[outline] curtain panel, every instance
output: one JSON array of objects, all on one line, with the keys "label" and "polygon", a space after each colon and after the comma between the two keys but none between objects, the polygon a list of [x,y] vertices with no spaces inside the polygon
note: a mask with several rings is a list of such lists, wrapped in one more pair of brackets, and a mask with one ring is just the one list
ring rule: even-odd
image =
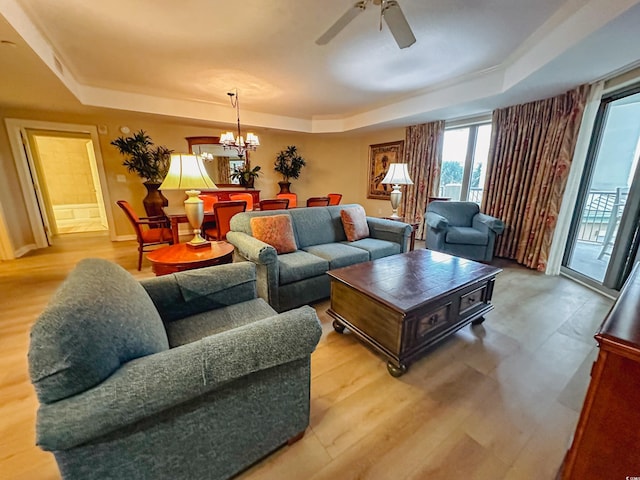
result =
[{"label": "curtain panel", "polygon": [[231,173],[230,166],[230,161],[229,157],[215,157],[217,165],[218,171],[217,171],[219,183],[224,184],[228,184],[232,182],[230,177]]},{"label": "curtain panel", "polygon": [[505,223],[505,232],[497,239],[495,255],[511,259],[530,268],[545,271],[552,239],[576,144],[579,129],[589,90],[589,85],[584,85],[563,94],[552,98],[509,107],[493,111],[492,134],[482,207],[484,213],[501,218]]},{"label": "curtain panel", "polygon": [[445,125],[445,121],[436,121],[430,123],[406,127],[405,146],[405,160],[407,164],[410,177],[414,183],[406,186],[406,191],[403,197],[401,212],[406,219],[419,222],[419,227],[415,238],[425,239],[423,218],[425,213],[428,197],[437,196],[440,177],[440,171]]}]

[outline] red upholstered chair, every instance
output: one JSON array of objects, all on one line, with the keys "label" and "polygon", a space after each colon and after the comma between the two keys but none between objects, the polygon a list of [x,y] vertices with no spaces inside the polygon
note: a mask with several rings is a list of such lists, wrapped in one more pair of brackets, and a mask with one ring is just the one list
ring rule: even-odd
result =
[{"label": "red upholstered chair", "polygon": [[246,193],[239,193],[237,194],[230,194],[229,197],[231,201],[245,201],[246,203],[246,210],[248,211],[252,211],[254,207],[254,203],[252,194]]},{"label": "red upholstered chair", "polygon": [[276,198],[281,199],[288,199],[289,203],[287,208],[296,208],[297,206],[297,194],[293,193],[280,193],[276,195]]},{"label": "red upholstered chair", "polygon": [[311,198],[307,199],[306,205],[307,207],[311,207],[328,206],[330,201],[329,197],[309,197]]},{"label": "red upholstered chair", "polygon": [[289,205],[289,199],[266,199],[260,201],[260,210],[270,210],[287,209]]},{"label": "red upholstered chair", "polygon": [[216,226],[212,229],[208,229],[204,231],[206,237],[211,240],[226,240],[226,235],[230,229],[230,219],[236,214],[246,211],[247,205],[245,201],[222,201],[216,203],[214,206],[214,213]]},{"label": "red upholstered chair", "polygon": [[151,217],[139,217],[127,201],[120,200],[115,203],[122,209],[134,228],[139,246],[138,247],[139,256],[138,257],[138,270],[141,271],[142,258],[143,252],[147,251],[144,247],[173,243],[173,238],[171,229],[167,227],[167,218],[163,216]]},{"label": "red upholstered chair", "polygon": [[[213,207],[216,202],[218,202],[218,195],[211,193],[203,193],[198,196],[204,203],[203,207],[205,212],[211,212],[215,209]],[[211,221],[204,221],[201,227],[201,231],[205,231],[207,229],[211,229],[215,228],[215,222]]]},{"label": "red upholstered chair", "polygon": [[330,193],[326,196],[329,198],[329,205],[336,205],[340,204],[342,196],[342,194],[334,193]]}]

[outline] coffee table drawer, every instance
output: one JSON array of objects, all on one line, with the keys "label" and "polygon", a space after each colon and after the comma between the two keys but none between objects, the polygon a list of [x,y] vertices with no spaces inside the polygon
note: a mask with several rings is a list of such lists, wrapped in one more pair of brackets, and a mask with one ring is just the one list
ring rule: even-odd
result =
[{"label": "coffee table drawer", "polygon": [[421,343],[423,338],[437,329],[445,326],[450,322],[451,316],[451,303],[446,304],[422,316],[416,320],[416,332],[413,341],[417,343]]},{"label": "coffee table drawer", "polygon": [[471,313],[480,307],[485,305],[486,296],[487,288],[486,284],[481,287],[474,290],[466,294],[461,296],[460,301],[460,317],[464,317]]}]

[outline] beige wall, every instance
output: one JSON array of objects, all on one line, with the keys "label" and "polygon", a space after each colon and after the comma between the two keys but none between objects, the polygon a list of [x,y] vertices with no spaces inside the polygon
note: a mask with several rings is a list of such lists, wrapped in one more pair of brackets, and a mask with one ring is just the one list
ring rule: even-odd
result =
[{"label": "beige wall", "polygon": [[[273,169],[273,163],[278,152],[289,145],[296,145],[307,163],[298,180],[292,181],[291,190],[298,194],[301,203],[308,197],[322,195],[332,192],[343,193],[343,203],[361,203],[370,215],[387,215],[392,212],[388,201],[367,199],[368,151],[371,144],[404,139],[404,128],[395,128],[369,133],[353,133],[329,135],[315,135],[264,129],[252,129],[260,137],[261,145],[257,151],[250,154],[251,165],[261,165],[263,174],[256,180],[255,187],[261,191],[261,198],[273,198],[279,190],[277,182],[282,179]],[[106,110],[90,115],[69,114],[41,111],[0,109],[0,118],[14,118],[102,126],[108,133],[99,135],[99,145],[102,155],[106,174],[108,191],[112,202],[120,199],[129,200],[139,214],[143,215],[142,199],[146,192],[141,180],[133,174],[129,174],[122,164],[123,158],[109,142],[122,135],[119,130],[121,126],[126,126],[133,132],[143,128],[152,138],[154,143],[166,146],[178,152],[187,152],[187,143],[184,137],[215,135],[229,127],[222,125],[206,125],[200,122],[156,116]],[[0,190],[0,201],[6,213],[8,226],[15,250],[34,241],[30,234],[23,200],[7,139],[6,128],[0,130],[0,167],[9,188]],[[112,209],[116,236],[130,236],[133,232],[122,212],[114,205],[107,205]],[[172,204],[182,202],[183,195],[177,192],[166,192],[166,196]],[[126,182],[118,182],[118,175],[124,175]]]}]

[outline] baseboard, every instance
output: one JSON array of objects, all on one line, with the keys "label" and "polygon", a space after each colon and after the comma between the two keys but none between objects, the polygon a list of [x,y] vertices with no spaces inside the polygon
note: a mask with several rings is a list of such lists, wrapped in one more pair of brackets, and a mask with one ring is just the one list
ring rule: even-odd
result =
[{"label": "baseboard", "polygon": [[14,258],[19,258],[33,250],[39,249],[38,248],[36,244],[29,244],[24,246],[23,246],[18,249],[14,251]]},{"label": "baseboard", "polygon": [[116,241],[126,241],[137,240],[137,239],[136,235],[117,235],[111,240]]}]

